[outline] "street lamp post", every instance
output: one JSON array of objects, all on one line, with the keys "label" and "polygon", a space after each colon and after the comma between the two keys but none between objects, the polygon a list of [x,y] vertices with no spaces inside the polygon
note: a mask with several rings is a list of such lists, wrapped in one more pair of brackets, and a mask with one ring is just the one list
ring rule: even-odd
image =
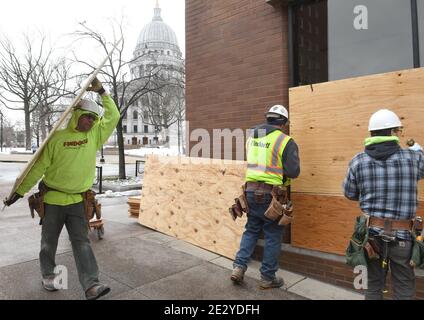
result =
[{"label": "street lamp post", "polygon": [[102,144],[101,152],[101,156],[100,163],[105,163],[103,151],[103,146]]}]

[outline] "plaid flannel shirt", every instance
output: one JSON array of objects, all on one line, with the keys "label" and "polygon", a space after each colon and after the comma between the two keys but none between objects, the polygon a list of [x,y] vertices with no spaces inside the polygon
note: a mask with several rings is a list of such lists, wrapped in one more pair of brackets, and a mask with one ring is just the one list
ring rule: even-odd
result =
[{"label": "plaid flannel shirt", "polygon": [[[417,186],[418,180],[424,178],[424,153],[421,151],[414,151],[406,149],[401,149],[384,161],[377,160],[371,157],[364,152],[356,155],[351,161],[343,184],[344,194],[348,199],[359,201],[361,210],[368,215],[383,218],[399,220],[407,219],[411,219],[415,217],[417,206]],[[396,236],[401,239],[411,239],[411,234],[407,231],[397,231]],[[378,232],[382,230],[378,228],[371,228]]]}]

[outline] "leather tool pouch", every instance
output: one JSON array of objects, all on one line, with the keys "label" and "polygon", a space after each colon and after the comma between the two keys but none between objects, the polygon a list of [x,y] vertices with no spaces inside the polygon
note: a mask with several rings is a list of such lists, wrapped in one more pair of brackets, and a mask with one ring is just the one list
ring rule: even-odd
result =
[{"label": "leather tool pouch", "polygon": [[287,203],[282,205],[283,209],[282,214],[283,212],[281,219],[280,219],[278,224],[281,225],[288,225],[292,222],[293,218],[293,207],[291,203],[291,202],[288,201]]},{"label": "leather tool pouch", "polygon": [[96,193],[90,189],[82,194],[84,202],[84,206],[86,214],[88,221],[90,221],[96,214],[96,218],[99,219],[101,218],[101,204],[95,199]]},{"label": "leather tool pouch", "polygon": [[28,202],[30,210],[31,216],[32,218],[36,218],[35,217],[34,211],[36,211],[41,220],[42,219],[44,218],[44,194],[41,192],[37,192],[32,195],[28,198]]},{"label": "leather tool pouch", "polygon": [[45,185],[43,181],[40,181],[38,185],[39,192],[35,193],[28,198],[28,202],[30,210],[31,216],[33,218],[35,218],[34,210],[36,212],[40,218],[40,226],[42,223],[42,221],[45,215],[44,195],[49,191],[49,188]]},{"label": "leather tool pouch", "polygon": [[245,194],[245,185],[243,185],[242,188],[242,193],[239,197],[234,199],[235,203],[229,209],[230,214],[233,220],[236,220],[237,217],[242,217],[244,212],[248,215],[249,210],[247,200]]},{"label": "leather tool pouch", "polygon": [[286,189],[285,189],[280,186],[274,186],[271,192],[272,198],[270,205],[264,214],[267,218],[274,221],[278,221],[278,225],[287,225],[291,223],[293,218],[293,207],[291,203],[288,199],[287,193]]},{"label": "leather tool pouch", "polygon": [[268,208],[265,212],[264,215],[269,219],[275,221],[281,218],[283,214],[283,205],[274,197],[273,197],[269,207]]}]

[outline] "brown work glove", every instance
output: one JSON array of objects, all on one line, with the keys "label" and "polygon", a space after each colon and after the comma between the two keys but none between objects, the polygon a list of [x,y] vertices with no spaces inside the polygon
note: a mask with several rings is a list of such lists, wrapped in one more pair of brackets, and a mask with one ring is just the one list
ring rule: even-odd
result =
[{"label": "brown work glove", "polygon": [[4,202],[4,203],[6,206],[10,206],[15,203],[18,199],[22,198],[22,196],[15,192],[10,199],[6,199]]},{"label": "brown work glove", "polygon": [[91,83],[91,84],[87,89],[87,91],[92,91],[101,94],[105,92],[105,88],[104,90],[102,83],[95,77]]}]

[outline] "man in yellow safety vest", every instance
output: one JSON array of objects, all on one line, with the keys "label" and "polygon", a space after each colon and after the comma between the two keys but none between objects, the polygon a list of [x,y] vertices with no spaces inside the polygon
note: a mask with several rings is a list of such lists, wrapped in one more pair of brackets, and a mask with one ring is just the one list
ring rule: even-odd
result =
[{"label": "man in yellow safety vest", "polygon": [[288,123],[288,111],[281,105],[273,105],[266,114],[266,123],[253,128],[246,144],[246,150],[248,166],[245,179],[246,198],[249,210],[248,218],[237,255],[233,264],[232,281],[237,284],[242,282],[247,266],[255,247],[261,231],[264,231],[264,247],[262,264],[260,270],[261,276],[260,289],[277,288],[283,286],[284,282],[282,278],[275,276],[279,266],[278,259],[280,254],[283,229],[279,222],[268,218],[265,213],[270,206],[272,199],[271,192],[275,186],[289,186],[291,178],[297,178],[300,172],[300,166],[297,145],[293,139],[281,131]]}]

